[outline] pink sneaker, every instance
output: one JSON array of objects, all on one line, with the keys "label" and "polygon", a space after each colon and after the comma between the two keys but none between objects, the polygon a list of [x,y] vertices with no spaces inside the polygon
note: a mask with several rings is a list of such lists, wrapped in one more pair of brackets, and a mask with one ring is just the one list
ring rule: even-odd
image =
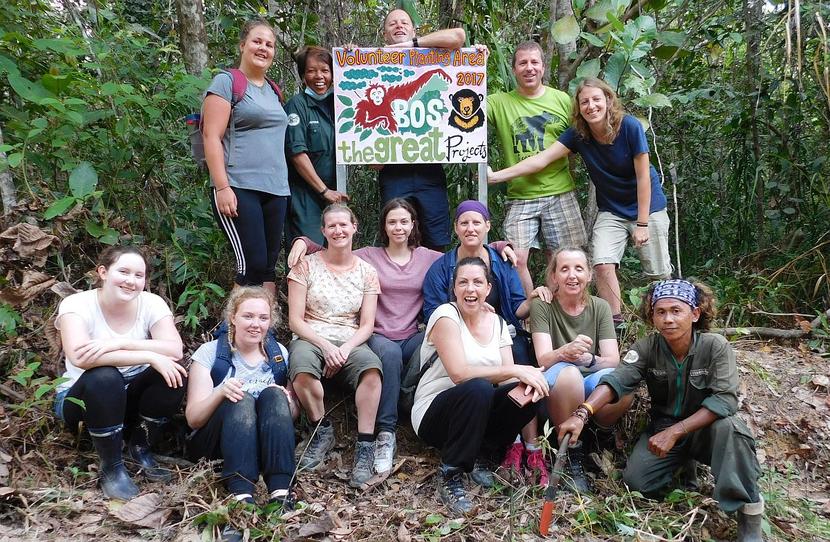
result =
[{"label": "pink sneaker", "polygon": [[547,486],[549,479],[549,467],[542,450],[535,450],[528,453],[527,460],[527,468],[529,472],[529,476],[531,480],[536,480],[540,486]]},{"label": "pink sneaker", "polygon": [[500,466],[504,470],[508,471],[512,470],[517,474],[521,472],[522,461],[524,450],[523,444],[519,442],[514,442],[508,449]]}]

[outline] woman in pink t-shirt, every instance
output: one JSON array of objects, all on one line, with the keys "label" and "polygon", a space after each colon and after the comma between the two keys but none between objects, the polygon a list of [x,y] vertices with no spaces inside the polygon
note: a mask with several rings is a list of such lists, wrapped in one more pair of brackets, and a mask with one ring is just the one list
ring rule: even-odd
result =
[{"label": "woman in pink t-shirt", "polygon": [[[423,303],[422,284],[428,269],[443,253],[420,246],[417,212],[405,198],[392,198],[382,209],[378,228],[381,246],[357,249],[353,253],[372,265],[378,272],[382,294],[378,299],[374,332],[367,344],[380,357],[383,367],[383,386],[377,414],[374,469],[378,474],[391,470],[396,446],[395,434],[398,417],[398,401],[402,368],[420,348],[425,334],[417,330]],[[315,252],[322,248],[302,236],[294,242],[288,261],[290,267],[294,267],[309,252]],[[504,243],[499,243],[503,256],[515,258],[510,248]]]}]

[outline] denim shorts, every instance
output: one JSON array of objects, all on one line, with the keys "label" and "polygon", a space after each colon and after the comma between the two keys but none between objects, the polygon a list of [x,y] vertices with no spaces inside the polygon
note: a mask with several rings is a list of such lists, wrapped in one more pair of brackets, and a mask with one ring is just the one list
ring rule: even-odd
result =
[{"label": "denim shorts", "polygon": [[54,400],[53,405],[53,409],[56,415],[60,420],[64,421],[63,411],[64,403],[66,396],[71,388],[65,388],[57,393]]},{"label": "denim shorts", "polygon": [[[592,373],[582,373],[585,397],[588,397],[596,387],[603,376],[614,371],[614,368],[605,368]],[[554,386],[559,374],[565,367],[572,366],[580,368],[571,363],[565,362],[558,362],[543,372],[551,390]]]}]

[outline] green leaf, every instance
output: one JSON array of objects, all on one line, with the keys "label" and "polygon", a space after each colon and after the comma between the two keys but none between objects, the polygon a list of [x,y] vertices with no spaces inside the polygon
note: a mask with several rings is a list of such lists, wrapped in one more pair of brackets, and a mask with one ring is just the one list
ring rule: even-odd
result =
[{"label": "green leaf", "polygon": [[44,213],[44,219],[49,220],[62,215],[77,202],[76,197],[68,196],[54,202]]},{"label": "green leaf", "polygon": [[576,19],[572,14],[558,19],[552,26],[551,31],[552,36],[557,43],[562,44],[567,44],[575,41],[580,34],[580,30],[579,25]]},{"label": "green leaf", "polygon": [[45,394],[53,390],[55,386],[52,384],[41,384],[34,393],[34,398],[39,399]]},{"label": "green leaf", "polygon": [[671,100],[665,95],[661,93],[654,93],[640,98],[634,101],[642,107],[653,107],[657,108],[666,107],[671,107]]},{"label": "green leaf", "polygon": [[212,291],[220,298],[224,298],[226,294],[225,290],[220,286],[214,283],[208,282],[203,285]]},{"label": "green leaf", "polygon": [[64,401],[68,401],[79,406],[81,409],[85,410],[85,402],[82,400],[75,397],[67,396],[66,396]]},{"label": "green leaf", "polygon": [[607,16],[608,21],[611,23],[614,29],[620,32],[625,32],[625,26],[613,13],[609,12]]},{"label": "green leaf", "polygon": [[602,39],[595,35],[591,33],[586,32],[582,32],[579,36],[587,41],[592,45],[596,47],[604,47],[606,43]]},{"label": "green leaf", "polygon": [[64,116],[72,122],[77,125],[82,125],[84,120],[83,115],[76,111],[68,110],[64,112]]},{"label": "green leaf", "polygon": [[349,131],[352,127],[354,123],[352,121],[348,121],[344,123],[343,123],[337,132],[341,133],[345,133]]},{"label": "green leaf", "polygon": [[102,236],[105,231],[105,227],[92,220],[87,220],[85,223],[85,229],[89,235],[93,237],[98,238]]},{"label": "green leaf", "polygon": [[612,10],[612,6],[610,0],[602,0],[593,6],[585,12],[585,16],[601,24],[608,22],[608,18],[607,14]]},{"label": "green leaf", "polygon": [[18,166],[21,162],[24,156],[22,152],[18,152],[7,155],[7,159],[9,166],[13,168]]},{"label": "green leaf", "polygon": [[576,76],[579,78],[598,77],[600,70],[601,66],[599,58],[595,58],[581,63],[577,69]]},{"label": "green leaf", "polygon": [[604,80],[615,90],[618,88],[620,80],[625,70],[627,63],[625,53],[621,51],[616,51],[609,59],[606,64],[604,72],[605,74]]},{"label": "green leaf", "polygon": [[416,29],[422,24],[422,20],[418,12],[415,0],[398,0],[398,6],[409,14],[413,24]]},{"label": "green leaf", "polygon": [[666,31],[662,32],[658,32],[657,38],[661,43],[669,46],[680,47],[685,43],[686,34],[682,32],[670,31]]},{"label": "green leaf", "polygon": [[42,98],[53,97],[51,93],[40,84],[31,81],[15,73],[10,73],[7,78],[9,83],[17,94],[23,99],[37,104]]},{"label": "green leaf", "polygon": [[2,144],[4,145],[0,145],[0,153],[4,153],[9,151],[15,148],[15,146],[7,144]]},{"label": "green leaf", "polygon": [[111,82],[106,82],[101,87],[101,91],[103,95],[108,96],[116,94],[119,90],[119,85],[115,83]]},{"label": "green leaf", "polygon": [[352,106],[353,104],[352,100],[348,97],[343,95],[337,95],[338,100],[344,105],[348,106]]},{"label": "green leaf", "polygon": [[438,513],[428,514],[424,521],[426,525],[435,525],[440,523],[444,520],[444,516]]},{"label": "green leaf", "polygon": [[91,163],[83,161],[74,169],[70,175],[69,182],[70,190],[74,197],[81,199],[86,197],[94,191],[98,182],[98,177],[96,172]]},{"label": "green leaf", "polygon": [[38,39],[33,41],[31,45],[40,50],[51,50],[56,52],[73,56],[78,56],[86,54],[84,50],[75,46],[75,44],[70,40],[65,38],[63,39]]},{"label": "green leaf", "polygon": [[0,53],[0,73],[12,73],[19,74],[19,70],[15,61],[8,57]]},{"label": "green leaf", "polygon": [[119,240],[119,232],[111,228],[107,228],[102,236],[98,237],[99,242],[109,245],[115,245]]}]

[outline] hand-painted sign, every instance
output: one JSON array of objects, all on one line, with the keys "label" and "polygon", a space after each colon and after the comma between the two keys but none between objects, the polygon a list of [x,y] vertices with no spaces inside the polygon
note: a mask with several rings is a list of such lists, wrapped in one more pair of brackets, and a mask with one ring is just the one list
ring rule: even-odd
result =
[{"label": "hand-painted sign", "polygon": [[486,85],[486,53],[473,48],[454,50],[437,49],[365,48],[352,49],[334,48],[334,71],[336,154],[337,164],[434,163],[474,163],[487,161],[487,136],[485,107]]}]

